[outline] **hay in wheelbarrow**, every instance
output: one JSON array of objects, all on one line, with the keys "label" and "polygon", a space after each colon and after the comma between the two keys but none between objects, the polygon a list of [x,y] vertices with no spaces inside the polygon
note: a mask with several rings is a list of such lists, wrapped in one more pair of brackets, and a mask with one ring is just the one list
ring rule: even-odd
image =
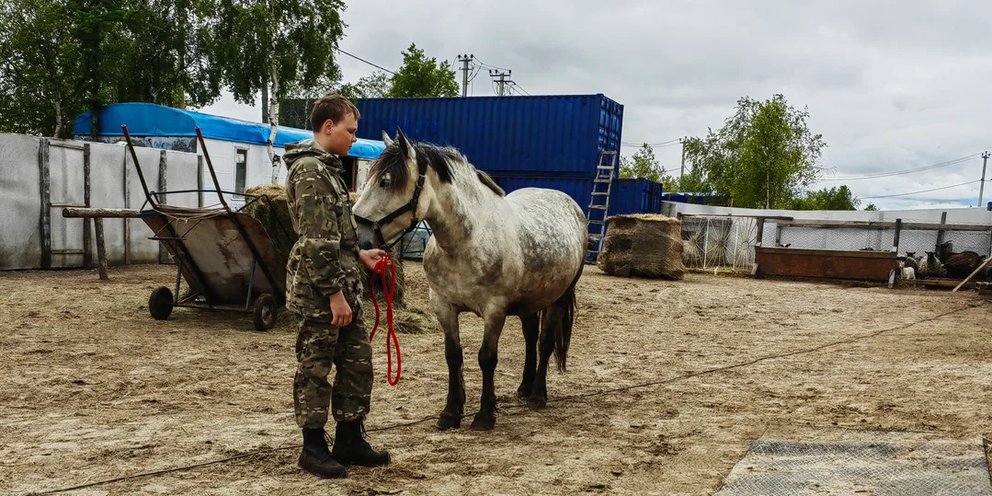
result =
[{"label": "hay in wheelbarrow", "polygon": [[685,269],[682,260],[683,248],[681,236],[681,221],[661,215],[636,214],[610,217],[608,228],[598,259],[598,267],[608,274],[625,277],[635,276],[679,280],[683,278]]},{"label": "hay in wheelbarrow", "polygon": [[287,194],[285,188],[278,185],[265,184],[251,187],[245,190],[246,195],[253,195],[246,198],[247,204],[243,211],[261,223],[272,241],[279,261],[284,267],[287,263],[290,252],[297,239],[297,235],[293,229],[288,206]]}]

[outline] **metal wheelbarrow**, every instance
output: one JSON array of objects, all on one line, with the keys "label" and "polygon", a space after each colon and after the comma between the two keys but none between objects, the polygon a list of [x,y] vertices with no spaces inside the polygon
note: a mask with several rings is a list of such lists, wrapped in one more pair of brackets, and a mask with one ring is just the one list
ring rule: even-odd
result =
[{"label": "metal wheelbarrow", "polygon": [[[154,289],[149,297],[148,308],[151,316],[157,320],[168,319],[174,307],[182,307],[229,311],[252,314],[255,330],[264,331],[274,327],[278,310],[285,304],[286,269],[277,256],[274,243],[260,221],[241,211],[252,203],[264,199],[241,193],[222,191],[199,128],[196,133],[221,205],[215,208],[196,208],[173,206],[159,202],[160,192],[149,192],[125,124],[123,131],[149,207],[141,209],[139,216],[155,234],[149,238],[161,242],[177,265],[174,290],[164,286]],[[225,199],[224,194],[245,196],[246,204],[236,211],[232,210]],[[197,193],[211,190],[180,190],[167,193]],[[184,295],[180,291],[183,278],[189,289]]]}]

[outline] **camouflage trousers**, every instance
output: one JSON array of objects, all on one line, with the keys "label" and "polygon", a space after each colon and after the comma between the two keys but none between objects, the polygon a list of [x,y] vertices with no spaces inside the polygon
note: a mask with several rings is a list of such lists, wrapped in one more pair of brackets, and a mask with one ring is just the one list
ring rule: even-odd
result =
[{"label": "camouflage trousers", "polygon": [[[294,382],[294,405],[297,424],[302,428],[319,428],[326,424],[330,406],[334,420],[339,422],[356,420],[365,416],[369,410],[373,377],[371,358],[372,350],[361,314],[361,306],[353,306],[354,319],[349,325],[339,328],[330,325],[330,317],[315,319],[305,315],[300,322],[296,347],[298,366]],[[333,364],[336,369],[333,384],[327,382]]]}]

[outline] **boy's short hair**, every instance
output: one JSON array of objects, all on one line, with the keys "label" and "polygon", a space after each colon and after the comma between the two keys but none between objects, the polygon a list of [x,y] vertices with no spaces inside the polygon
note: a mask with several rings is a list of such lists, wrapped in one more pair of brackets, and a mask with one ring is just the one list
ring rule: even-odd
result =
[{"label": "boy's short hair", "polygon": [[357,108],[351,101],[344,97],[336,94],[330,93],[315,101],[313,109],[311,113],[311,125],[313,131],[318,131],[324,122],[329,119],[336,123],[341,121],[346,114],[350,113],[354,115],[356,120],[360,119],[360,114]]}]

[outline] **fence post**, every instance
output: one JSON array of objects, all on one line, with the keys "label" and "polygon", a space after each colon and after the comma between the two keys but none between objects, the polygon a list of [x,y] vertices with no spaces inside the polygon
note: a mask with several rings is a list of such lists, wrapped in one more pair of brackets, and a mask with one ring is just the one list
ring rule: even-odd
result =
[{"label": "fence post", "polygon": [[50,269],[52,265],[52,256],[51,249],[52,235],[51,231],[50,180],[50,145],[47,139],[42,138],[39,143],[39,150],[38,161],[40,176],[41,215],[40,219],[41,243],[41,268],[46,269]]},{"label": "fence post", "polygon": [[[94,217],[93,221],[95,228],[99,274],[99,280],[109,280],[108,271],[108,264],[106,256],[103,225],[103,219],[99,217]],[[85,223],[88,219],[84,219]]]},{"label": "fence post", "polygon": [[[130,194],[129,181],[128,154],[126,150],[123,151],[123,184],[124,208],[130,208]],[[124,264],[128,266],[131,262],[131,248],[130,223],[128,218],[122,219],[123,225],[124,259]]]},{"label": "fence post", "polygon": [[[91,168],[90,143],[83,144],[83,162],[84,184],[84,204],[86,208],[91,207]],[[83,246],[84,244],[83,265],[86,269],[93,267],[92,246],[92,240],[90,223],[84,219],[83,224]]]},{"label": "fence post", "polygon": [[902,226],[902,219],[897,217],[896,221],[896,225],[894,235],[893,246],[892,250],[898,255],[899,251],[900,237]]},{"label": "fence post", "polygon": [[[159,174],[158,187],[159,193],[156,200],[160,203],[167,203],[167,195],[164,193],[168,190],[167,181],[167,154],[166,150],[160,150],[159,165]],[[170,261],[168,251],[165,247],[164,243],[159,242],[159,263],[167,263]]]},{"label": "fence post", "polygon": [[[935,250],[937,249],[936,247],[944,242],[945,235],[945,231],[942,229],[938,230],[936,243],[935,246]],[[940,224],[942,225],[946,223],[947,213],[946,211],[942,212]]]}]

